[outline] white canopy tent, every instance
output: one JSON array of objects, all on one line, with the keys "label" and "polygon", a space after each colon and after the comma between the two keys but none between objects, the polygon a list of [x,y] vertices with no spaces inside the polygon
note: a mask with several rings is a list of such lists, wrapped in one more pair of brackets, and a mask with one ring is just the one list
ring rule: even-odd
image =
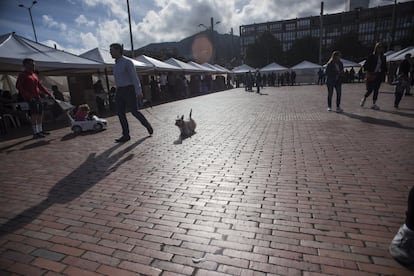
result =
[{"label": "white canopy tent", "polygon": [[355,67],[361,67],[361,65],[359,63],[352,61],[341,58],[341,62],[343,63],[344,68]]},{"label": "white canopy tent", "polygon": [[203,63],[202,65],[209,68],[213,70],[215,70],[215,71],[217,74],[221,74],[225,73],[223,70],[209,63]]},{"label": "white canopy tent", "polygon": [[[115,65],[115,61],[112,57],[109,51],[104,49],[99,48],[95,48],[82,54],[79,56],[82,57],[87,58],[107,65],[107,67]],[[126,58],[130,60],[131,60],[138,71],[146,70],[147,69],[152,68],[152,66],[148,66],[146,63],[127,57]]]},{"label": "white canopy tent", "polygon": [[196,67],[192,65],[179,60],[174,58],[170,58],[164,61],[164,62],[177,67],[180,67],[184,72],[189,73],[200,73],[205,71],[200,68]]},{"label": "white canopy tent", "polygon": [[414,46],[410,46],[410,47],[405,48],[399,51],[394,53],[387,57],[387,61],[391,62],[395,62],[404,60],[406,54],[411,54],[412,57],[414,57]]},{"label": "white canopy tent", "polygon": [[218,64],[214,64],[215,67],[220,69],[225,73],[231,73],[233,72],[224,67]]},{"label": "white canopy tent", "polygon": [[84,58],[59,50],[50,47],[30,40],[12,33],[0,36],[0,72],[4,72],[8,73],[15,72],[20,72],[22,69],[22,60],[26,58],[30,58],[34,60],[36,65],[36,70],[47,75],[64,75],[70,73],[95,72],[104,69],[105,65],[99,62]]},{"label": "white canopy tent", "polygon": [[318,79],[318,71],[323,67],[318,64],[314,63],[305,60],[297,64],[289,69],[295,71],[296,75],[296,82],[299,83],[316,83]]},{"label": "white canopy tent", "polygon": [[232,72],[235,74],[239,74],[251,72],[255,72],[256,71],[255,68],[252,67],[246,64],[242,64],[242,65],[236,67],[232,69]]},{"label": "white canopy tent", "polygon": [[135,60],[139,61],[145,64],[150,67],[151,67],[152,70],[157,71],[183,71],[183,69],[181,68],[170,64],[151,57],[149,57],[145,55],[141,55],[137,57],[136,56]]},{"label": "white canopy tent", "polygon": [[204,71],[203,72],[203,73],[208,74],[214,74],[215,72],[216,71],[210,68],[199,64],[193,61],[190,61],[187,63],[198,68]]},{"label": "white canopy tent", "polygon": [[273,62],[258,70],[262,73],[270,73],[274,72],[287,71],[288,69],[289,68],[280,65],[274,62]]},{"label": "white canopy tent", "polygon": [[[363,66],[359,63],[352,61],[341,58],[342,59],[340,59],[343,64],[344,69],[345,68],[354,67],[359,67]],[[322,66],[325,68],[326,68],[327,64],[327,63]]]}]

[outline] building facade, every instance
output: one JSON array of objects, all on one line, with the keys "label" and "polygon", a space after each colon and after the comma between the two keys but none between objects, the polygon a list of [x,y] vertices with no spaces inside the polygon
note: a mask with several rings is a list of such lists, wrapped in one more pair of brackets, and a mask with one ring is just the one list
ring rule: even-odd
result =
[{"label": "building facade", "polygon": [[244,25],[239,27],[240,34],[241,52],[242,56],[244,56],[249,45],[254,44],[259,37],[266,31],[271,32],[281,43],[284,51],[288,51],[296,40],[306,37],[312,37],[321,39],[322,49],[327,49],[334,44],[337,39],[346,34],[351,33],[357,33],[359,41],[365,46],[372,47],[375,42],[381,41],[387,45],[389,49],[394,48],[400,48],[402,41],[413,40],[414,34],[414,1],[410,1],[393,5],[380,6],[373,8],[363,9],[359,8],[346,12],[334,14],[327,14],[322,16],[313,16],[286,20]]}]

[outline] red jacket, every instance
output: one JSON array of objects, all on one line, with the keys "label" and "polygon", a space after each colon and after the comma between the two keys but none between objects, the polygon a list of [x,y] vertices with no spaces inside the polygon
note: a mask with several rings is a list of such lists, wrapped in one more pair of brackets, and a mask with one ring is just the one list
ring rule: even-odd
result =
[{"label": "red jacket", "polygon": [[16,87],[21,95],[25,100],[25,101],[29,101],[33,99],[34,98],[39,98],[40,96],[40,90],[44,93],[50,96],[52,96],[51,95],[45,87],[41,83],[39,79],[35,73],[31,72],[24,71],[19,74],[16,84]]}]

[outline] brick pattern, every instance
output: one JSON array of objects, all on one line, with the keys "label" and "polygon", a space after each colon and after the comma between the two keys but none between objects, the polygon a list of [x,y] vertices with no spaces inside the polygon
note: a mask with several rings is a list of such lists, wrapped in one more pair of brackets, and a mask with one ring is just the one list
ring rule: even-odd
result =
[{"label": "brick pattern", "polygon": [[[345,84],[343,88],[343,114],[326,113],[326,86],[305,86],[265,88],[262,95],[236,89],[156,106],[143,112],[156,129],[153,137],[148,138],[145,130],[133,117],[129,117],[132,141],[121,145],[112,142],[121,133],[117,117],[110,117],[108,131],[72,137],[68,127],[55,130],[44,140],[31,140],[26,137],[0,140],[0,271],[6,275],[245,275],[413,275],[411,271],[396,263],[388,253],[389,243],[403,221],[408,191],[414,182],[414,123],[413,98],[405,96],[398,111],[393,109],[393,87],[383,85],[379,98],[380,111],[359,107],[359,101],[364,92],[364,84]],[[178,145],[174,143],[179,133],[173,122],[177,115],[187,115],[191,107],[197,124],[197,134]]]}]

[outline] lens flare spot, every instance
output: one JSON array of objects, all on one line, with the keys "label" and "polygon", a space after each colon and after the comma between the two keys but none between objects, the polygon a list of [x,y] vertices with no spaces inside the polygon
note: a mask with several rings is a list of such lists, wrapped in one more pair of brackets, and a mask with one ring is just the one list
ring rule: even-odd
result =
[{"label": "lens flare spot", "polygon": [[205,35],[200,35],[195,38],[192,45],[192,54],[195,61],[200,64],[210,61],[212,57],[213,53],[213,46],[209,38]]}]

